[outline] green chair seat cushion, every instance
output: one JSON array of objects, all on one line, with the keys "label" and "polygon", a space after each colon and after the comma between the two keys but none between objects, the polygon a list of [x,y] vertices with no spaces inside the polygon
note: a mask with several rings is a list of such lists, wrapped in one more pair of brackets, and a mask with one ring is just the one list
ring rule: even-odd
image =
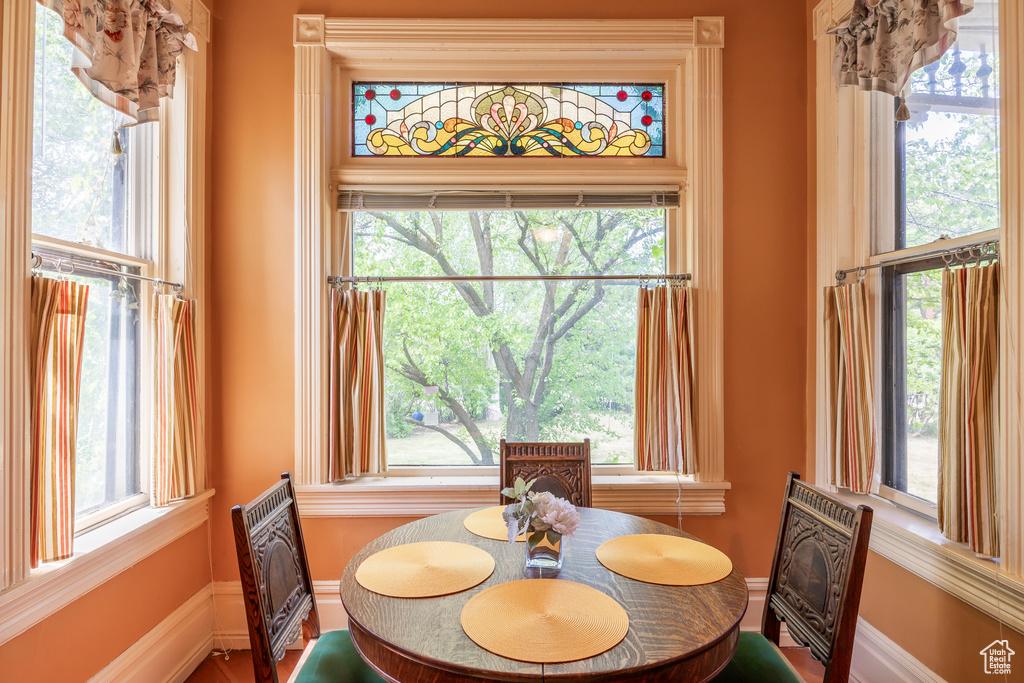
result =
[{"label": "green chair seat cushion", "polygon": [[804,683],[795,673],[782,653],[767,639],[758,632],[741,632],[736,652],[733,658],[721,673],[714,679],[714,683]]},{"label": "green chair seat cushion", "polygon": [[348,629],[323,632],[316,642],[296,679],[296,683],[383,683],[383,679],[361,658],[352,641]]}]

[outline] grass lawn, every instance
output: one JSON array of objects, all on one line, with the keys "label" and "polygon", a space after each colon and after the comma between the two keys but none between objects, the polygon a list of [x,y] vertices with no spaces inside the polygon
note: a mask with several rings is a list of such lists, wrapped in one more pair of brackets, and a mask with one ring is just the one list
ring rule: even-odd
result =
[{"label": "grass lawn", "polygon": [[[407,438],[387,438],[388,463],[393,466],[412,465],[446,465],[465,466],[473,464],[468,455],[457,445],[441,434],[424,427],[415,427]],[[593,464],[619,463],[632,464],[633,442],[633,432],[632,417],[620,414],[608,413],[600,416],[601,424],[613,434],[590,435],[592,459]],[[497,447],[502,427],[502,421],[489,422],[481,419],[477,425],[487,438],[495,444],[493,456],[496,465],[500,458]],[[476,452],[476,448],[461,425],[453,423],[439,425],[466,443]],[[574,440],[581,440],[587,435],[580,435]]]}]

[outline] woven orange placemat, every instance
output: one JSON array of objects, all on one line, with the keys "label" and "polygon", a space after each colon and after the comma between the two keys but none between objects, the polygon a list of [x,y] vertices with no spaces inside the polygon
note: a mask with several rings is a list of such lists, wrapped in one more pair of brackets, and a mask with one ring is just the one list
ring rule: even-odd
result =
[{"label": "woven orange placemat", "polygon": [[462,626],[469,638],[488,651],[515,660],[538,663],[553,663],[574,661],[595,656],[612,648],[625,637],[629,625],[628,614],[614,599],[589,586],[569,581],[550,579],[526,579],[497,585],[480,592],[466,603],[461,616]]},{"label": "woven orange placemat", "polygon": [[695,540],[660,534],[639,534],[620,537],[609,540],[597,548],[596,554],[599,561],[610,570],[623,576],[650,583],[669,585],[697,585],[715,582],[728,576],[732,570],[732,563],[724,553],[708,545]]},{"label": "woven orange placemat", "polygon": [[[475,512],[464,519],[464,527],[473,534],[486,538],[507,541],[507,527],[502,517],[504,506],[494,506]],[[517,537],[516,541],[526,541],[526,533]]]},{"label": "woven orange placemat", "polygon": [[494,561],[491,555],[482,549],[463,543],[435,541],[407,544],[386,549],[372,555],[362,562],[356,571],[356,580],[365,588],[374,592],[393,597],[412,598],[445,595],[468,589],[486,580],[494,570]]}]

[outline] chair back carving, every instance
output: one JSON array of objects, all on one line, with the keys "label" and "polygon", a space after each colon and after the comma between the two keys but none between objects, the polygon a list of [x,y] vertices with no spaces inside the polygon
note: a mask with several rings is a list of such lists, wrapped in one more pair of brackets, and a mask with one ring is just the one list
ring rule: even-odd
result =
[{"label": "chair back carving", "polygon": [[290,644],[301,634],[305,643],[321,634],[291,476],[287,471],[279,482],[247,505],[237,505],[232,510],[232,520],[256,679],[259,683],[278,683],[276,666]]},{"label": "chair back carving", "polygon": [[769,583],[768,606],[763,615],[762,634],[778,645],[780,621],[785,621],[793,638],[805,645],[826,667],[824,683],[848,680],[873,511],[865,506],[852,507],[801,481],[799,474],[790,472],[787,482],[786,493]]},{"label": "chair back carving", "polygon": [[[547,491],[558,497],[564,498],[575,506],[592,507],[590,447],[590,440],[586,438],[583,442],[561,443],[511,442],[501,439],[500,443],[501,475],[501,488],[510,487],[519,476],[526,481],[537,480],[531,490],[536,492]],[[501,496],[501,502],[505,504],[512,503],[511,499]]]}]

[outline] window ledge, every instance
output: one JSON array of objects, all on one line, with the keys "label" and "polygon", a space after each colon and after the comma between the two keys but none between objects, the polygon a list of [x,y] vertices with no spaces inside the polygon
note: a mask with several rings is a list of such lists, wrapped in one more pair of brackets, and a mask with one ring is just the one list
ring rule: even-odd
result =
[{"label": "window ledge", "polygon": [[[497,504],[499,487],[495,476],[404,476],[400,477],[363,477],[337,484],[297,486],[298,503],[302,517],[414,517]],[[628,475],[596,475],[591,478],[595,507],[638,515],[717,515],[725,512],[724,495],[731,486],[729,482],[698,482],[679,480],[672,476],[632,474]]]},{"label": "window ledge", "polygon": [[216,491],[210,489],[190,499],[161,508],[143,508],[76,536],[74,556],[64,561],[49,563],[34,571],[30,577],[0,593],[0,644],[10,640],[105,582],[204,523],[209,517],[209,500]]},{"label": "window ledge", "polygon": [[864,504],[872,507],[874,511],[873,524],[869,546],[871,550],[960,599],[986,614],[1024,633],[1024,581],[1001,571],[999,561],[977,557],[961,544],[953,542],[943,537],[935,522],[901,509],[884,499],[874,496],[841,493],[837,496],[852,505]]}]

